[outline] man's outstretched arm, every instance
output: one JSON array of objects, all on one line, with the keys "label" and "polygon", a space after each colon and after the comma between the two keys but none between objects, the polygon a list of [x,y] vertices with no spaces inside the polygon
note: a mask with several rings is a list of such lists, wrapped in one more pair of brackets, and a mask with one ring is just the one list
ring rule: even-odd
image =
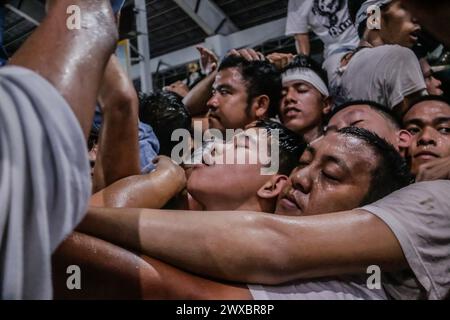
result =
[{"label": "man's outstretched arm", "polygon": [[94,171],[93,189],[95,193],[121,179],[141,173],[140,166],[138,136],[138,127],[139,123],[138,114],[138,98],[133,84],[126,73],[122,68],[117,57],[114,54],[110,59],[106,68],[99,93],[99,100],[102,110],[103,118],[99,142],[99,149]]},{"label": "man's outstretched arm", "polygon": [[[202,299],[222,299],[226,300],[235,299],[251,299],[251,294],[247,288],[241,286],[216,282],[190,274],[159,261],[145,256],[139,255],[99,239],[78,233],[74,233],[64,241],[53,256],[53,280],[56,299]],[[83,275],[82,290],[68,290],[67,285],[67,267],[75,264],[80,268]]]},{"label": "man's outstretched arm", "polygon": [[169,158],[161,156],[155,160],[156,169],[148,174],[131,176],[120,180],[93,195],[90,201],[90,206],[116,208],[161,208],[186,187],[186,177],[183,169],[177,165]]},{"label": "man's outstretched arm", "polygon": [[405,268],[407,264],[400,246],[394,235],[387,225],[375,216],[365,211],[361,210],[306,217],[286,217],[246,212],[190,212],[131,209],[116,209],[92,208],[83,223],[79,226],[79,230],[116,244],[133,249],[181,268],[199,274],[229,281],[274,285],[297,279],[365,272],[370,265],[378,265],[385,271]]},{"label": "man's outstretched arm", "polygon": [[[86,138],[91,127],[97,95],[106,64],[114,50],[118,36],[117,28],[111,8],[109,0],[54,0],[50,2],[48,14],[40,26],[28,39],[12,58],[10,64],[24,67],[36,72],[48,80],[62,95],[71,107],[79,121]],[[80,7],[81,17],[81,29],[68,30],[67,19],[71,16],[67,15],[67,8],[72,5]]]}]

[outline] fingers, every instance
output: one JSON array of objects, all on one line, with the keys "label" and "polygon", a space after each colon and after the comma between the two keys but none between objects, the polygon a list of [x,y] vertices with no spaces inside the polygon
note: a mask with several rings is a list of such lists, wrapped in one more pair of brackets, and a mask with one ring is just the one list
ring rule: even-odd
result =
[{"label": "fingers", "polygon": [[293,60],[295,56],[293,54],[287,53],[273,53],[269,55],[268,54],[267,58],[271,63],[275,65],[276,68],[280,70],[284,68]]},{"label": "fingers", "polygon": [[450,158],[443,158],[445,159],[440,159],[426,163],[420,166],[416,178],[416,182],[429,181],[440,179],[448,179],[450,176]]},{"label": "fingers", "polygon": [[255,51],[254,49],[246,48],[247,49],[243,49],[235,50],[237,49],[233,49],[227,54],[229,55],[241,57],[247,60],[248,61],[264,61],[265,59],[264,55],[260,52]]}]

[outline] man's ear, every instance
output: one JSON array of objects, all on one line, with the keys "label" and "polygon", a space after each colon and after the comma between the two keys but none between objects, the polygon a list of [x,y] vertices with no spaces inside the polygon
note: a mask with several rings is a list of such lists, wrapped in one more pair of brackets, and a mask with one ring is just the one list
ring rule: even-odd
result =
[{"label": "man's ear", "polygon": [[404,158],[407,154],[408,149],[410,146],[412,142],[412,137],[411,133],[406,130],[400,130],[398,133],[398,141],[399,151]]},{"label": "man's ear", "polygon": [[264,199],[270,199],[277,198],[283,189],[286,184],[288,177],[284,175],[275,175],[270,178],[270,180],[265,183],[257,192],[258,197]]},{"label": "man's ear", "polygon": [[332,108],[333,102],[333,98],[331,97],[326,97],[323,102],[324,103],[323,112],[322,110],[323,115],[326,115],[330,113]]},{"label": "man's ear", "polygon": [[270,98],[266,95],[261,95],[253,99],[253,103],[252,108],[255,115],[256,119],[260,119],[265,118],[268,114],[269,107],[270,103]]}]

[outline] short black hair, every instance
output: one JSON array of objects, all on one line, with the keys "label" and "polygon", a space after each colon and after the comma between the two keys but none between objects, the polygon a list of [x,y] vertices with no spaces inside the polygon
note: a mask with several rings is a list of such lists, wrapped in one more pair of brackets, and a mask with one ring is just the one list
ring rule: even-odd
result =
[{"label": "short black hair", "polygon": [[306,68],[310,69],[316,73],[324,82],[326,85],[328,82],[327,76],[326,74],[320,65],[316,61],[309,57],[302,54],[297,54],[294,58],[288,65],[283,68],[282,73],[284,73],[289,70],[293,69],[302,68]]},{"label": "short black hair", "polygon": [[176,129],[187,129],[192,135],[192,119],[189,112],[182,102],[182,97],[174,92],[160,91],[148,95],[143,93],[139,93],[139,100],[140,104],[139,113],[139,117],[142,122],[151,126],[160,143],[160,154],[171,157],[172,148],[177,144],[171,140],[172,134]]},{"label": "short black hair", "polygon": [[219,72],[225,69],[234,68],[238,68],[243,78],[246,83],[248,98],[247,102],[248,106],[246,112],[250,112],[250,106],[253,99],[261,95],[267,95],[270,100],[268,111],[268,116],[273,117],[278,113],[278,109],[281,98],[281,93],[282,89],[280,72],[269,61],[249,61],[240,56],[228,55],[221,62],[218,69]]},{"label": "short black hair", "polygon": [[379,113],[396,128],[399,129],[401,128],[401,123],[399,119],[395,113],[390,109],[386,106],[374,101],[368,100],[352,100],[344,103],[334,108],[333,108],[332,112],[328,115],[327,124],[331,119],[331,118],[341,111],[349,107],[357,105],[367,105],[371,109]]},{"label": "short black hair", "polygon": [[422,102],[431,101],[437,101],[442,102],[450,106],[450,99],[444,96],[432,95],[424,95],[426,96],[422,96],[414,100],[409,106],[408,110],[409,110],[416,105]]},{"label": "short black hair", "polygon": [[269,136],[275,131],[273,130],[278,130],[278,134],[279,154],[280,158],[279,161],[279,169],[278,173],[286,175],[290,175],[292,171],[298,164],[300,158],[307,146],[307,143],[300,137],[295,133],[287,128],[283,125],[278,122],[272,120],[266,119],[256,121],[255,128],[259,128],[266,129]]},{"label": "short black hair", "polygon": [[395,191],[405,187],[412,183],[413,179],[406,161],[394,147],[384,139],[380,137],[376,134],[366,129],[355,127],[347,127],[338,131],[338,133],[354,137],[365,142],[375,153],[379,159],[377,167],[372,173],[372,178],[370,184],[369,189],[360,206],[367,205],[379,200]]},{"label": "short black hair", "polygon": [[[348,2],[348,9],[350,17],[352,21],[356,28],[356,18],[358,12],[362,5],[366,0],[351,0],[349,1]],[[366,28],[365,27],[366,23],[362,23],[357,30],[358,34],[358,35],[361,39],[363,35]]]}]

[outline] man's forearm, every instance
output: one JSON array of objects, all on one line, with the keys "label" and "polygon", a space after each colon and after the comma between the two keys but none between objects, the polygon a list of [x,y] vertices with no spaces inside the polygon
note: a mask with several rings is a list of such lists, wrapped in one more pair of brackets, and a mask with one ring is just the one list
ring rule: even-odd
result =
[{"label": "man's forearm", "polygon": [[309,56],[310,52],[310,43],[309,34],[307,33],[303,34],[297,34],[295,35],[296,43],[297,53]]},{"label": "man's forearm", "polygon": [[204,114],[208,111],[207,107],[207,103],[211,96],[213,82],[214,83],[217,73],[218,72],[214,71],[201,81],[193,88],[189,92],[183,100],[183,102],[187,108],[193,116],[198,115]]},{"label": "man's forearm", "polygon": [[194,273],[230,281],[249,283],[276,284],[303,278],[309,278],[365,272],[369,265],[378,264],[386,271],[405,268],[407,264],[397,240],[389,228],[380,220],[373,215],[364,211],[355,211],[308,217],[286,217],[257,213],[235,212],[180,212],[155,210],[107,209],[96,209],[92,208],[80,227],[80,231],[96,236],[110,242],[133,249]]},{"label": "man's forearm", "polygon": [[162,208],[171,199],[181,191],[185,186],[185,177],[172,169],[162,170],[158,169],[146,175],[132,176],[118,181],[97,193],[91,197],[91,205],[99,207],[122,208]]},{"label": "man's forearm", "polygon": [[140,166],[138,136],[138,99],[134,87],[121,67],[117,57],[112,56],[105,71],[104,77],[99,97],[101,103],[103,108],[103,119],[100,137],[98,157],[94,171],[94,192],[98,191],[121,179],[131,176],[140,174]]},{"label": "man's forearm", "polygon": [[[87,138],[91,127],[98,90],[107,61],[114,50],[118,35],[109,0],[60,0],[52,2],[47,16],[37,29],[11,59],[11,64],[25,67],[38,73],[52,83],[67,101],[79,121],[84,133]],[[79,30],[69,30],[67,26],[67,8],[72,5],[80,6],[82,26]]]}]

